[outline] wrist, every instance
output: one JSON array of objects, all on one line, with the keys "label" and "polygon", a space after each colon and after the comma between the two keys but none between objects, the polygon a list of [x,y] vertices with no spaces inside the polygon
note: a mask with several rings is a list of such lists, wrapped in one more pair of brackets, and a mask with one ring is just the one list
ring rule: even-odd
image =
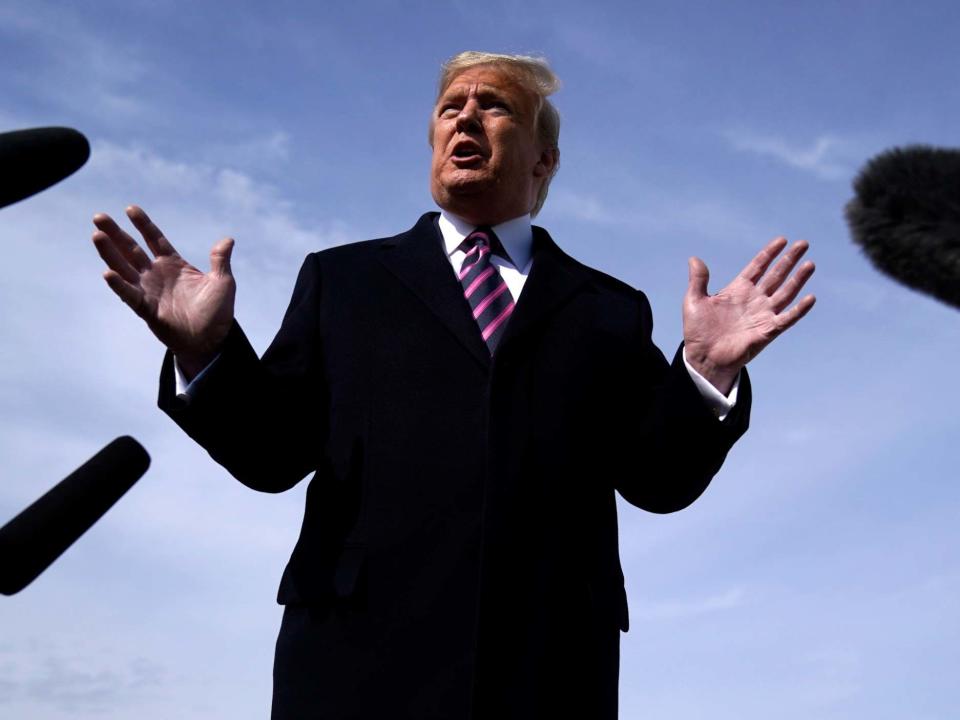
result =
[{"label": "wrist", "polygon": [[689,346],[685,346],[684,357],[692,368],[724,396],[729,394],[742,368],[741,366],[720,365],[711,359],[708,355],[695,352],[690,350]]}]

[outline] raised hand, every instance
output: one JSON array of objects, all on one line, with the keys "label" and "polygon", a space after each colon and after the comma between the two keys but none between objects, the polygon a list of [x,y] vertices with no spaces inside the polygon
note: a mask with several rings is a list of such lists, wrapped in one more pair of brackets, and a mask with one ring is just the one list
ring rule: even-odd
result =
[{"label": "raised hand", "polygon": [[809,246],[805,241],[798,241],[767,271],[771,264],[788,244],[783,237],[772,240],[723,290],[712,296],[706,291],[710,273],[703,261],[695,257],[689,260],[689,284],[683,303],[683,329],[687,361],[702,375],[724,394],[728,392],[740,370],[773,340],[803,317],[815,304],[815,296],[807,295],[794,305],[789,307],[815,270],[814,264],[808,260],[791,273]]},{"label": "raised hand", "polygon": [[235,282],[230,269],[233,240],[228,237],[215,244],[210,253],[211,272],[205,274],[184,260],[141,208],[132,205],[125,211],[154,256],[152,260],[136,241],[108,215],[100,213],[92,219],[97,229],[92,238],[97,251],[108,267],[103,276],[109,286],[148,326],[158,339],[175,354],[182,369],[190,376],[202,369],[216,355],[230,328],[234,314]]}]

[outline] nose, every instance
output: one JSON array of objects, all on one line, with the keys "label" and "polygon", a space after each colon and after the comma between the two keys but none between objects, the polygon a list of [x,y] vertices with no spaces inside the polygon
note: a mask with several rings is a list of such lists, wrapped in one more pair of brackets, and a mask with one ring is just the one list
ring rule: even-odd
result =
[{"label": "nose", "polygon": [[479,114],[480,107],[475,98],[470,98],[462,107],[456,119],[456,127],[459,132],[468,132],[480,130],[482,126]]}]

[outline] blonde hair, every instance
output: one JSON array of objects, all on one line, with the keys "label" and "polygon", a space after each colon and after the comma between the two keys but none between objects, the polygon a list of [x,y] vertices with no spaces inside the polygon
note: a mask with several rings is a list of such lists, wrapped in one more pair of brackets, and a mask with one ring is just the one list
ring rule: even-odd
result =
[{"label": "blonde hair", "polygon": [[[438,82],[437,101],[441,97],[455,78],[467,69],[479,66],[492,66],[505,73],[536,98],[535,122],[539,139],[546,148],[559,150],[560,114],[547,97],[559,89],[560,81],[544,58],[522,55],[501,54],[476,51],[465,51],[454,56],[443,64]],[[549,184],[559,167],[559,159],[554,165],[552,172],[545,177],[530,215],[536,216],[545,202]],[[432,146],[434,117],[431,112],[429,139]]]}]

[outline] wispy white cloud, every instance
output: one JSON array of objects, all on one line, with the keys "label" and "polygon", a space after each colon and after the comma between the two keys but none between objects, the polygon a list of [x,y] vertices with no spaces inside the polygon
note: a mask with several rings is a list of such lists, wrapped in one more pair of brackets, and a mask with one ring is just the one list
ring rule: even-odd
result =
[{"label": "wispy white cloud", "polygon": [[262,136],[252,137],[236,142],[229,143],[212,141],[203,147],[202,156],[205,163],[248,170],[271,169],[286,165],[290,159],[292,142],[290,134],[279,129]]},{"label": "wispy white cloud", "polygon": [[829,134],[820,135],[807,144],[795,143],[778,136],[742,130],[731,130],[724,133],[724,137],[734,149],[771,158],[797,169],[811,173],[822,179],[829,180],[846,179],[852,170],[844,160],[848,144],[839,137]]},{"label": "wispy white cloud", "polygon": [[0,650],[0,666],[3,670],[3,680],[0,686],[0,707],[19,717],[23,708],[47,707],[53,712],[61,712],[76,716],[98,715],[111,708],[122,707],[131,708],[166,684],[170,673],[161,665],[141,656],[118,656],[97,651],[85,643],[77,649],[55,641],[34,639],[30,642],[8,645]]},{"label": "wispy white cloud", "polygon": [[660,189],[643,186],[633,190],[633,199],[628,203],[603,197],[597,192],[575,187],[561,187],[551,192],[548,202],[550,212],[562,218],[622,229],[647,235],[672,237],[707,234],[713,239],[755,244],[757,238],[765,237],[765,230],[755,218],[737,208],[733,203],[710,197],[668,197]]},{"label": "wispy white cloud", "polygon": [[15,63],[7,70],[31,95],[72,114],[93,112],[101,116],[130,120],[144,115],[150,105],[149,96],[139,84],[150,69],[151,63],[129,38],[108,35],[100,27],[90,24],[85,14],[76,12],[68,6],[31,4],[29,9],[12,4],[0,8],[0,21],[8,33],[15,33],[20,41],[27,40],[37,54],[28,61]]}]

